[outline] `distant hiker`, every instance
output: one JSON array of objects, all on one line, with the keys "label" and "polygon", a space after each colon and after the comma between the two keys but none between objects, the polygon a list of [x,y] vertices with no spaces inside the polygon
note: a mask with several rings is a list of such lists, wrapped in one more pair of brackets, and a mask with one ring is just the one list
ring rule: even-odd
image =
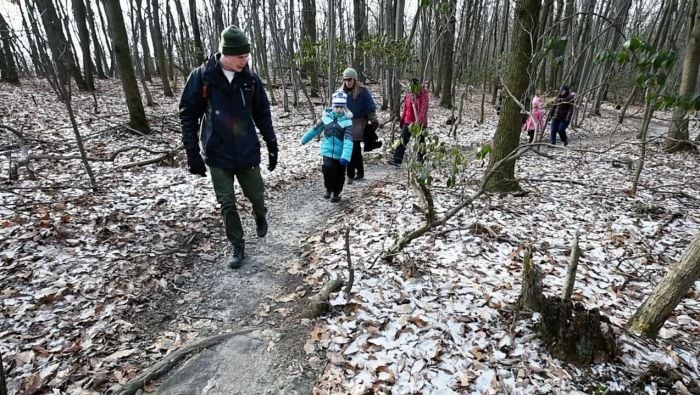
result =
[{"label": "distant hiker", "polygon": [[350,163],[347,167],[348,184],[352,184],[354,180],[359,180],[364,178],[364,169],[361,144],[363,140],[365,128],[370,124],[376,130],[378,123],[376,115],[376,105],[368,89],[362,85],[358,80],[358,75],[355,69],[351,68],[346,68],[343,73],[343,85],[342,89],[347,95],[347,108],[353,113],[352,122],[352,135],[353,145],[352,156]]},{"label": "distant hiker", "polygon": [[568,85],[562,85],[559,91],[559,93],[549,114],[548,119],[552,119],[550,141],[555,146],[557,134],[559,135],[565,147],[568,145],[568,140],[566,130],[572,118],[574,110],[574,97]]},{"label": "distant hiker", "polygon": [[[429,104],[429,95],[426,84],[421,85],[418,78],[413,78],[410,83],[406,95],[403,109],[399,125],[401,129],[401,142],[394,152],[393,158],[388,161],[390,165],[398,166],[402,163],[406,148],[411,136],[411,126],[416,123],[423,129],[427,128],[428,124],[427,115]],[[423,154],[422,149],[418,149],[418,160],[423,162]],[[425,143],[425,136],[423,132],[419,140],[419,146]]]},{"label": "distant hiker", "polygon": [[231,252],[226,261],[228,266],[235,269],[241,266],[245,258],[244,249],[245,245],[244,234],[237,208],[234,187],[234,178],[238,179],[242,191],[251,203],[255,217],[258,237],[264,237],[268,230],[264,197],[264,185],[259,166],[261,161],[260,143],[256,133],[256,126],[266,143],[269,158],[268,171],[274,170],[277,163],[278,146],[272,123],[268,98],[260,78],[249,67],[250,42],[242,30],[231,25],[221,32],[219,52],[211,56],[207,62],[193,71],[189,76],[179,104],[181,125],[183,133],[182,139],[187,153],[189,172],[205,177],[206,171],[205,162],[209,167],[215,194],[220,205],[227,238],[231,245]]},{"label": "distant hiker", "polygon": [[534,96],[532,103],[532,107],[529,115],[522,128],[522,132],[527,132],[529,139],[528,143],[531,144],[534,140],[536,132],[541,132],[545,128],[546,124],[545,114],[542,108],[542,100],[538,96]]},{"label": "distant hiker", "polygon": [[326,192],[323,197],[334,203],[339,203],[345,180],[345,169],[349,164],[353,151],[352,121],[353,115],[347,108],[348,95],[340,89],[332,95],[332,107],[325,110],[320,122],[305,133],[301,141],[302,145],[306,144],[322,132],[321,154],[323,159],[322,170]]}]

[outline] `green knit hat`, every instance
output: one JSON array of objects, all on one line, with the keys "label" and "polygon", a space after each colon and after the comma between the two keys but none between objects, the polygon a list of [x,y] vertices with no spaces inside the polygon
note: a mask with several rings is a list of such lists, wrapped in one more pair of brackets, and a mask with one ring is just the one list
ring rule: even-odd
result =
[{"label": "green knit hat", "polygon": [[235,26],[231,25],[224,29],[221,33],[219,48],[220,52],[225,55],[241,55],[250,53],[250,44],[248,38],[242,30]]}]

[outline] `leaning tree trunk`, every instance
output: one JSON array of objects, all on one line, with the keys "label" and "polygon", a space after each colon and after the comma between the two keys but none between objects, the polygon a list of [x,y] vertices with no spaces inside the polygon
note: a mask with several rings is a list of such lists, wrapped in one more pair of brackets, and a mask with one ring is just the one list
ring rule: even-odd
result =
[{"label": "leaning tree trunk", "polygon": [[140,95],[129,50],[129,45],[121,8],[120,2],[106,0],[104,3],[106,12],[112,28],[112,37],[116,60],[125,96],[130,118],[129,125],[132,129],[145,133],[149,133],[149,129],[143,104]]},{"label": "leaning tree trunk", "polygon": [[[522,102],[529,84],[528,71],[532,57],[532,33],[537,31],[538,19],[541,4],[541,0],[519,0],[515,10],[515,16],[510,64],[507,77],[506,88],[511,94],[506,94],[502,108],[503,112],[500,117],[493,141],[493,147],[490,157],[489,170],[517,148],[520,136],[521,122],[520,105],[513,100],[513,97]],[[515,191],[521,189],[515,177],[515,161],[510,161],[503,164],[500,169],[496,169],[493,175],[487,182],[486,188],[491,191]]]},{"label": "leaning tree trunk", "polygon": [[675,308],[690,288],[697,280],[700,275],[700,232],[697,232],[693,239],[677,265],[673,267],[657,286],[652,294],[648,297],[629,322],[627,326],[632,331],[651,338],[655,337],[665,322],[670,316]]},{"label": "leaning tree trunk", "polygon": [[14,54],[12,50],[9,26],[0,13],[0,37],[2,41],[2,47],[0,51],[0,57],[3,57],[3,70],[1,70],[0,74],[2,74],[2,81],[18,84],[20,83],[17,68],[14,59]]},{"label": "leaning tree trunk", "polygon": [[[144,77],[147,81],[152,82],[152,75],[150,58],[151,58],[149,45],[148,42],[148,34],[147,30],[148,24],[144,21],[142,9],[142,0],[136,0],[136,13],[132,12],[132,21],[135,16],[140,34],[140,40],[143,56],[143,68],[142,68]],[[136,29],[136,26],[131,29]],[[139,61],[137,57],[136,62]]]},{"label": "leaning tree trunk", "polygon": [[[682,97],[690,97],[695,91],[699,69],[700,57],[700,0],[694,0],[691,14],[689,20],[690,24],[685,57],[683,65],[681,81],[678,94]],[[692,150],[695,146],[689,142],[688,119],[686,116],[686,110],[681,106],[677,106],[674,112],[667,139],[666,140],[666,150],[672,152],[684,150]]]},{"label": "leaning tree trunk", "polygon": [[153,29],[151,34],[158,63],[158,67],[163,89],[164,96],[172,98],[173,94],[169,83],[166,59],[160,23],[159,0],[152,0],[152,14],[151,16],[153,24]]}]

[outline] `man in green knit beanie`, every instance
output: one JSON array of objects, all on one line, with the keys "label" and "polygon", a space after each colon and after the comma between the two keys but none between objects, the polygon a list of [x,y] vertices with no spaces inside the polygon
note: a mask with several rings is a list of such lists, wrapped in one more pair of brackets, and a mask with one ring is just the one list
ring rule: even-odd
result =
[{"label": "man in green knit beanie", "polygon": [[207,62],[193,71],[189,76],[179,104],[183,141],[187,154],[189,171],[200,176],[206,176],[206,164],[209,168],[216,197],[220,205],[227,238],[231,246],[231,251],[225,263],[235,270],[243,264],[245,257],[244,249],[245,245],[243,228],[236,206],[236,196],[233,181],[237,179],[243,193],[251,203],[256,222],[257,237],[263,238],[267,234],[268,224],[266,219],[267,209],[264,202],[264,185],[260,170],[261,156],[256,127],[266,144],[268,153],[268,170],[273,171],[277,165],[278,151],[276,136],[272,125],[269,101],[260,78],[249,67],[250,42],[244,32],[236,26],[228,26],[220,34],[219,52],[211,56]]}]

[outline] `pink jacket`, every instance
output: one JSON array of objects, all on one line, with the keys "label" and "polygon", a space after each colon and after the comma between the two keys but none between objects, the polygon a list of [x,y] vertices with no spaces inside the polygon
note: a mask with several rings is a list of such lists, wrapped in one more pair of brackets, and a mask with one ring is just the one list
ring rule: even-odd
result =
[{"label": "pink jacket", "polygon": [[409,125],[415,122],[416,120],[413,107],[414,103],[418,114],[418,121],[421,126],[427,127],[427,115],[429,104],[429,95],[426,89],[422,88],[419,94],[407,94],[406,97],[401,122],[405,125]]},{"label": "pink jacket", "polygon": [[540,131],[545,128],[546,120],[544,112],[542,109],[542,100],[537,96],[535,96],[532,101],[532,106],[531,115],[527,119],[522,129],[523,132],[526,132],[530,130],[535,130]]}]

